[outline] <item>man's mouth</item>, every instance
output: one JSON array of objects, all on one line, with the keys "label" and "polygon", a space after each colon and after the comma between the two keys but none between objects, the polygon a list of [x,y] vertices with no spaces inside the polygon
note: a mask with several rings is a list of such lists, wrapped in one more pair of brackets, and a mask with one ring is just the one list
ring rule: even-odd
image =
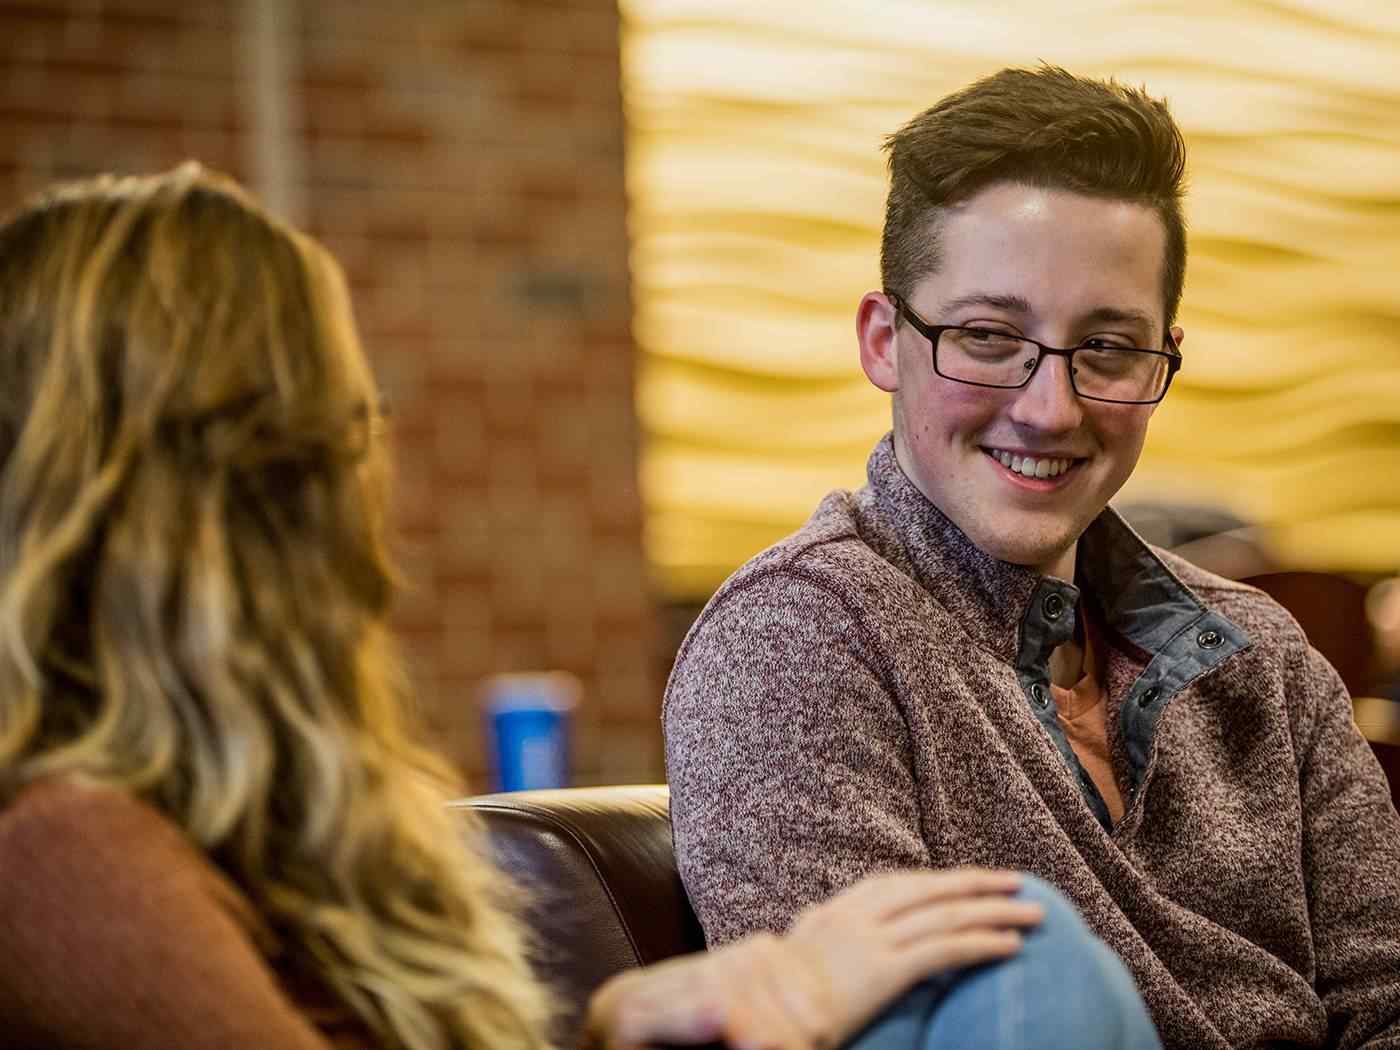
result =
[{"label": "man's mouth", "polygon": [[1082,457],[1048,456],[1042,457],[992,448],[984,447],[983,451],[1008,469],[1027,478],[1045,479],[1058,477],[1084,461]]}]

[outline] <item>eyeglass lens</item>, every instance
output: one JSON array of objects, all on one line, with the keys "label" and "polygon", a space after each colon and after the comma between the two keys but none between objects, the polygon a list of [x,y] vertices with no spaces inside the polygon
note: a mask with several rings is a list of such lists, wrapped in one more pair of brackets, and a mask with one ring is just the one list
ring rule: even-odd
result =
[{"label": "eyeglass lens", "polygon": [[[954,328],[942,330],[936,356],[937,371],[946,378],[970,383],[1003,387],[1020,387],[1035,368],[1040,352],[1037,344],[1005,333],[975,329]],[[1109,346],[1077,349],[1072,356],[1072,381],[1077,392],[1084,396],[1119,401],[1149,401],[1161,396],[1168,379],[1168,359],[1163,355],[1142,350]]]}]

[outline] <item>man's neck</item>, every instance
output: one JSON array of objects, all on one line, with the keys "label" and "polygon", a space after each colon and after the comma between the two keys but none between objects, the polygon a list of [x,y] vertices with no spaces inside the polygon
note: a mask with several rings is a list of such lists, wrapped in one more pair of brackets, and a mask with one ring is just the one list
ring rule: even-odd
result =
[{"label": "man's neck", "polygon": [[1073,688],[1084,675],[1094,673],[1089,642],[1089,625],[1087,621],[1087,602],[1082,596],[1076,610],[1075,629],[1072,637],[1054,649],[1050,654],[1049,663],[1050,678],[1053,685],[1063,688]]},{"label": "man's neck", "polygon": [[1050,654],[1049,665],[1051,684],[1066,689],[1073,688],[1085,674],[1085,649],[1078,638],[1072,638],[1055,648]]},{"label": "man's neck", "polygon": [[1049,561],[1040,565],[1034,566],[1035,571],[1042,575],[1056,578],[1069,583],[1074,583],[1077,563],[1076,557],[1078,544],[1076,540],[1065,550]]}]

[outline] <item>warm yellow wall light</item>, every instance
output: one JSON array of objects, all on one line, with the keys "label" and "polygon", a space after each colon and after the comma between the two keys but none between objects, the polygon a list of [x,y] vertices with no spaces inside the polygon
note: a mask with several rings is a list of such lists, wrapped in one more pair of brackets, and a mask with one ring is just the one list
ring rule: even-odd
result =
[{"label": "warm yellow wall light", "polygon": [[1191,143],[1190,264],[1182,321],[1188,332],[1187,363],[1157,417],[1141,465],[1123,496],[1215,502],[1270,527],[1280,554],[1297,567],[1390,571],[1400,567],[1400,5],[1357,0],[1290,0],[1264,5],[1182,0],[1171,7],[1127,2],[738,2],[734,0],[624,0],[624,70],[635,291],[649,553],[663,587],[674,595],[704,595],[744,558],[798,525],[828,488],[861,484],[866,452],[888,425],[888,401],[865,383],[854,355],[853,311],[860,294],[877,285],[876,254],[885,187],[880,138],[943,94],[1004,65],[1052,62],[1089,75],[1113,75],[1168,97]]}]

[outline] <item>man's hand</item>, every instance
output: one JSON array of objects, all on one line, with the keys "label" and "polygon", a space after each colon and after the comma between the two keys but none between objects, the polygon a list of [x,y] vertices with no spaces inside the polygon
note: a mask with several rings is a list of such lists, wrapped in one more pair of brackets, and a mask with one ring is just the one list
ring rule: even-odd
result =
[{"label": "man's hand", "polygon": [[1040,922],[1041,906],[1012,899],[1021,882],[1016,873],[966,868],[940,872],[904,872],[870,877],[803,913],[785,937],[757,934],[720,949],[621,974],[601,987],[590,1005],[588,1029],[592,1042],[609,1050],[631,1050],[653,1044],[723,1042],[735,1050],[819,1050],[833,1047],[852,1035],[894,999],[925,977],[959,967],[1005,958],[1020,949],[1020,930]]}]

